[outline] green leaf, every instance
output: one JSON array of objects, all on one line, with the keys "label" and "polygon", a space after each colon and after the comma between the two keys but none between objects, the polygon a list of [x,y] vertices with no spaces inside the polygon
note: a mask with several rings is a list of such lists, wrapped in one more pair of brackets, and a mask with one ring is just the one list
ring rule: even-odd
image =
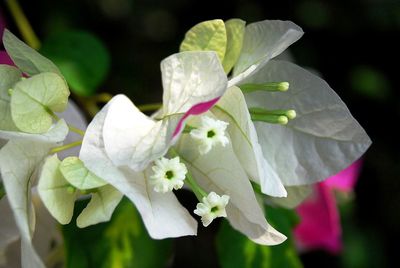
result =
[{"label": "green leaf", "polygon": [[6,29],[3,35],[3,43],[6,50],[8,54],[19,69],[30,76],[44,72],[51,72],[61,74],[59,70],[56,65],[33,49],[20,40],[14,35]]},{"label": "green leaf", "polygon": [[288,236],[288,240],[279,245],[273,246],[263,246],[256,244],[240,233],[236,231],[225,220],[222,224],[217,237],[217,250],[221,267],[226,268],[258,268],[256,267],[269,268],[281,267],[290,268],[301,268],[302,265],[298,257],[290,233],[296,222],[296,216],[293,211],[273,208],[268,208],[267,213],[268,221],[276,228],[283,233]]},{"label": "green leaf", "polygon": [[221,62],[223,61],[225,54],[227,43],[227,34],[224,22],[219,19],[202,22],[196,25],[189,30],[185,35],[185,37],[180,47],[180,51],[215,51],[217,54]]},{"label": "green leaf", "polygon": [[110,185],[105,186],[101,187],[94,192],[93,191],[91,199],[86,207],[77,218],[77,226],[82,228],[102,222],[109,221],[116,207],[120,202],[123,196],[120,192]]},{"label": "green leaf", "polygon": [[22,75],[20,71],[14,67],[7,65],[0,65],[0,130],[17,130],[17,128],[12,120],[10,106],[10,100],[9,89],[13,87],[15,83],[21,79]]},{"label": "green leaf", "polygon": [[[138,213],[132,204],[127,199],[123,199],[117,208],[110,222],[98,224],[84,229],[79,229],[73,224],[63,226],[63,231],[66,253],[66,268],[85,268],[89,267],[108,268],[134,268],[139,267],[154,268],[165,267],[171,256],[172,244],[172,240],[153,240],[149,237]],[[76,207],[84,207],[86,202],[81,201],[76,203]],[[80,209],[76,209],[76,215],[80,213]]]},{"label": "green leaf", "polygon": [[62,162],[60,166],[60,170],[63,175],[67,181],[75,187],[82,190],[92,189],[100,187],[106,185],[107,183],[88,170],[84,165],[84,163],[77,157],[66,157]]},{"label": "green leaf", "polygon": [[227,75],[236,63],[240,55],[242,48],[246,22],[240,19],[231,19],[225,22],[225,24],[227,37],[227,41],[226,52],[222,63],[225,71]]},{"label": "green leaf", "polygon": [[55,154],[47,159],[43,166],[39,180],[38,188],[38,192],[41,199],[48,210],[53,217],[62,224],[67,224],[71,221],[73,214],[74,204],[76,197],[76,192],[72,192],[69,190],[71,186],[61,173],[59,169],[60,161]]},{"label": "green leaf", "polygon": [[18,82],[14,87],[11,98],[11,110],[12,118],[16,126],[22,131],[30,133],[44,133],[51,127],[53,118],[52,116],[53,112],[61,112],[66,108],[69,95],[68,87],[65,81],[60,75],[53,73],[42,73]]},{"label": "green leaf", "polygon": [[69,31],[56,34],[48,38],[44,41],[40,51],[56,63],[70,86],[72,91],[78,95],[89,96],[93,94],[104,80],[108,72],[110,65],[110,58],[107,49],[99,39],[90,33],[82,31]]}]

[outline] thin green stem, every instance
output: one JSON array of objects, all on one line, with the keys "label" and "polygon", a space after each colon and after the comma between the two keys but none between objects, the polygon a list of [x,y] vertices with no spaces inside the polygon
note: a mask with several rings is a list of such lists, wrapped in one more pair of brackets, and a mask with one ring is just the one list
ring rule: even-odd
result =
[{"label": "thin green stem", "polygon": [[[193,177],[189,170],[188,171],[186,175],[185,183],[187,183],[193,192],[196,196],[199,201],[202,202],[202,198],[207,196],[207,194],[197,183]],[[173,148],[171,147],[169,151],[170,155],[174,157],[179,156],[178,152]]]},{"label": "thin green stem", "polygon": [[4,197],[6,193],[5,190],[4,186],[2,182],[0,182],[0,200]]},{"label": "thin green stem", "polygon": [[69,130],[78,134],[82,136],[86,135],[85,134],[85,131],[79,129],[69,124],[67,124],[69,128]]},{"label": "thin green stem", "polygon": [[153,103],[151,104],[138,105],[137,107],[138,109],[143,112],[154,111],[160,109],[162,107],[162,103]]},{"label": "thin green stem", "polygon": [[[82,130],[77,128],[70,124],[67,124],[68,127],[70,131],[74,132],[82,136],[86,135],[85,134],[85,131]],[[51,116],[52,116],[55,121],[59,121],[60,119],[54,112],[50,111]]]},{"label": "thin green stem", "polygon": [[74,147],[78,146],[82,144],[82,140],[78,141],[76,141],[65,145],[53,148],[50,152],[52,154],[66,150],[67,150]]},{"label": "thin green stem", "polygon": [[108,93],[103,92],[105,93],[100,93],[94,96],[93,97],[94,101],[96,101],[98,103],[106,103],[110,101],[113,97],[113,95]]},{"label": "thin green stem", "polygon": [[6,3],[10,12],[16,23],[18,27],[25,42],[31,47],[35,49],[39,49],[41,44],[38,38],[33,30],[22,9],[20,5],[17,0],[6,0]]}]

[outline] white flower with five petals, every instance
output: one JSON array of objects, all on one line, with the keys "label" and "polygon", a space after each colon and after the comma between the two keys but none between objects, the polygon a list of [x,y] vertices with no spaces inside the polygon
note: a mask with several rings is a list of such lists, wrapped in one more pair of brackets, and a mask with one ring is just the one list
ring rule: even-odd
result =
[{"label": "white flower with five petals", "polygon": [[225,130],[229,124],[225,122],[220,120],[216,120],[210,117],[206,116],[201,116],[201,123],[200,127],[192,130],[190,132],[191,137],[199,141],[200,145],[199,146],[199,152],[203,155],[207,153],[211,150],[213,146],[219,145],[226,146],[229,142],[229,141],[225,134]]},{"label": "white flower with five petals", "polygon": [[186,177],[187,169],[185,165],[181,163],[179,157],[176,157],[172,159],[168,159],[163,157],[154,161],[155,165],[152,168],[154,174],[150,176],[150,182],[154,187],[154,191],[164,193],[172,191],[173,189],[177,190],[183,187],[185,178]]},{"label": "white flower with five petals", "polygon": [[210,192],[207,197],[203,197],[202,202],[198,203],[195,211],[193,212],[197,215],[201,216],[201,220],[204,226],[207,227],[215,218],[220,217],[227,217],[226,211],[225,208],[229,201],[229,197],[228,195],[224,195],[220,196],[214,192]]}]

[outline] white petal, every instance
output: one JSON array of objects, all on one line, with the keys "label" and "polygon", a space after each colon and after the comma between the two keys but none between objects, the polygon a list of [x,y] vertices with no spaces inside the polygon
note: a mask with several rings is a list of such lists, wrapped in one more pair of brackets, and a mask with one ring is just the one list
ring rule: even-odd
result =
[{"label": "white petal", "polygon": [[284,185],[301,185],[314,183],[323,180],[345,168],[359,158],[367,149],[371,143],[370,139],[362,128],[352,116],[346,106],[325,81],[305,70],[291,63],[282,61],[270,61],[264,68],[245,82],[256,83],[271,81],[287,81],[291,84],[288,92],[280,93],[256,92],[244,95],[249,107],[264,107],[268,109],[294,109],[297,114],[296,119],[289,121],[288,125],[283,126],[257,122],[255,125],[264,156],[278,174]]},{"label": "white petal", "polygon": [[109,103],[104,123],[103,133],[104,137],[104,143],[107,154],[114,164],[118,166],[128,165],[131,169],[138,171],[142,170],[147,167],[149,163],[165,154],[168,149],[176,126],[181,116],[173,116],[161,121],[155,121],[139,111],[135,105],[124,95],[116,95]]},{"label": "white petal", "polygon": [[192,142],[190,136],[185,135],[181,137],[180,142],[177,147],[182,160],[186,163],[187,167],[191,172],[194,178],[200,185],[204,189],[209,192],[213,191],[219,194],[225,194],[230,196],[229,202],[226,208],[228,219],[233,227],[246,235],[254,241],[261,244],[270,245],[279,244],[285,240],[285,236],[279,233],[268,224],[260,207],[257,201],[251,185],[244,170],[241,167],[240,163],[235,156],[231,144],[224,147],[220,146],[216,147],[208,153],[206,157],[199,156],[197,145]]},{"label": "white petal", "polygon": [[162,79],[164,92],[163,95],[163,109],[162,116],[178,113],[184,113],[197,104],[210,101],[223,95],[226,89],[227,81],[226,75],[218,58],[215,52],[205,52],[198,51],[194,52],[184,52],[175,54],[165,59],[161,63]]},{"label": "white petal", "polygon": [[196,234],[197,224],[184,207],[178,201],[173,193],[161,194],[154,192],[148,182],[148,174],[140,173],[135,173],[128,170],[124,171],[115,167],[107,155],[104,147],[103,134],[104,121],[111,103],[109,103],[98,113],[89,125],[84,138],[80,155],[80,159],[84,162],[86,167],[95,174],[103,179],[129,198],[133,202],[140,213],[151,237],[158,239]]},{"label": "white petal", "polygon": [[7,260],[6,260],[4,255],[6,250],[12,243],[18,240],[19,236],[19,231],[15,223],[14,217],[7,198],[2,198],[0,201],[0,213],[1,217],[0,226],[0,267],[5,264]]},{"label": "white petal", "polygon": [[288,47],[299,39],[304,34],[301,28],[295,24],[289,21],[269,20],[265,20],[259,22],[253,23],[246,26],[242,50],[240,57],[233,71],[233,79],[229,83],[229,87],[238,83],[255,72],[266,64],[269,60],[283,52]]},{"label": "white petal", "polygon": [[50,128],[48,132],[41,134],[33,134],[20,132],[8,131],[4,131],[0,130],[0,138],[5,139],[12,139],[27,140],[39,142],[54,143],[60,142],[64,140],[68,133],[68,127],[66,123],[63,119],[61,119],[54,125]]},{"label": "white petal", "polygon": [[30,192],[34,170],[48,152],[53,145],[51,144],[19,140],[10,140],[0,151],[0,169],[9,202],[14,214],[15,220],[21,235],[22,267],[44,267],[33,246],[31,241],[35,223],[35,216],[32,205]]},{"label": "white petal", "polygon": [[236,87],[231,87],[227,91],[212,110],[218,119],[229,122],[228,132],[232,141],[232,145],[237,157],[250,179],[261,185],[262,192],[271,196],[282,197],[286,196],[286,191],[281,182],[278,176],[268,163],[264,158],[258,139],[253,122],[251,120],[247,105],[240,89]]}]

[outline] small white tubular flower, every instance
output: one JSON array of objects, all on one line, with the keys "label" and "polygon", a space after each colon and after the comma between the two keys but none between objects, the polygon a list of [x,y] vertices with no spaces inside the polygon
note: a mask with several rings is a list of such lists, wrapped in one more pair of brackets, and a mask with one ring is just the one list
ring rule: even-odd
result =
[{"label": "small white tubular flower", "polygon": [[191,130],[190,134],[192,138],[196,139],[200,142],[199,151],[201,155],[208,153],[212,147],[219,143],[223,146],[225,146],[229,143],[229,139],[226,137],[225,132],[226,129],[229,124],[223,121],[217,120],[207,116],[201,116],[201,125],[196,129]]},{"label": "small white tubular flower", "polygon": [[220,217],[227,217],[226,213],[225,208],[229,201],[229,197],[228,195],[224,195],[220,196],[214,192],[210,192],[207,197],[203,197],[202,202],[197,204],[196,209],[194,212],[196,215],[201,216],[201,220],[203,224],[203,226],[207,227],[215,218]]},{"label": "small white tubular flower", "polygon": [[186,176],[187,170],[186,166],[180,162],[179,156],[172,159],[168,159],[163,157],[155,161],[155,165],[151,169],[155,172],[150,178],[150,182],[154,187],[154,191],[164,193],[172,191],[173,189],[177,190],[182,188]]}]

